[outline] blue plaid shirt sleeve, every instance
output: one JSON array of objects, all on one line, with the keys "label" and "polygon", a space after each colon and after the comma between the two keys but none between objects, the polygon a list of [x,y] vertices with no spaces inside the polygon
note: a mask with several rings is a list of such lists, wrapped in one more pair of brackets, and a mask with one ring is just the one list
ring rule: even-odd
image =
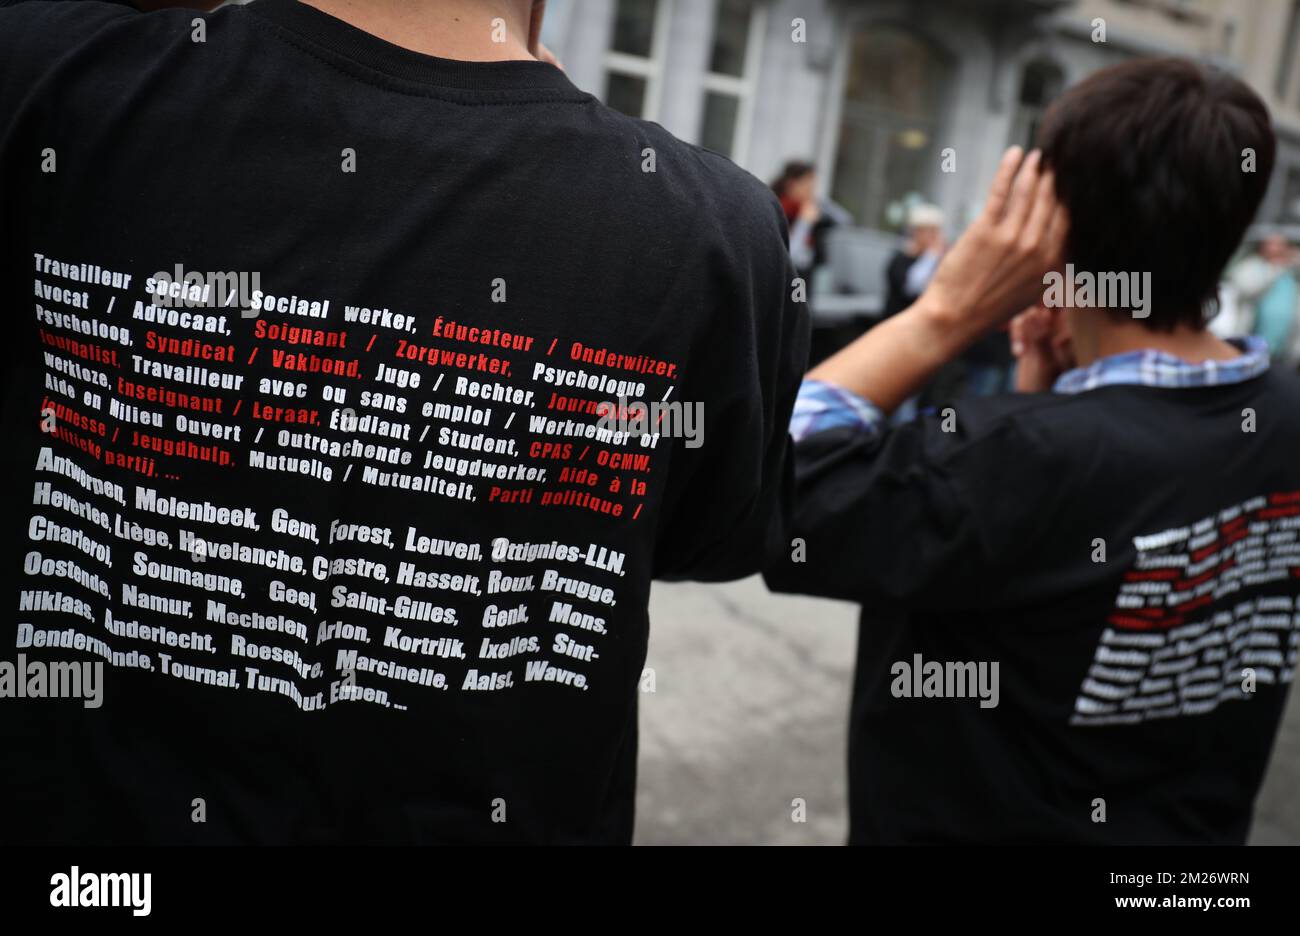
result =
[{"label": "blue plaid shirt sleeve", "polygon": [[[1225,361],[1186,362],[1161,351],[1149,349],[1118,354],[1099,359],[1087,367],[1068,371],[1057,380],[1053,389],[1057,393],[1078,393],[1109,385],[1135,385],[1172,388],[1213,386],[1241,382],[1260,375],[1270,367],[1267,343],[1256,336],[1230,340],[1242,353],[1239,357]],[[795,442],[829,429],[848,427],[870,434],[882,434],[888,423],[884,413],[870,401],[838,386],[817,380],[804,380],[798,393],[791,421],[790,432]]]},{"label": "blue plaid shirt sleeve", "polygon": [[805,379],[802,383],[795,403],[790,430],[794,441],[798,442],[816,433],[835,428],[850,427],[866,433],[877,434],[883,432],[887,421],[884,413],[871,402],[847,390],[822,381]]}]

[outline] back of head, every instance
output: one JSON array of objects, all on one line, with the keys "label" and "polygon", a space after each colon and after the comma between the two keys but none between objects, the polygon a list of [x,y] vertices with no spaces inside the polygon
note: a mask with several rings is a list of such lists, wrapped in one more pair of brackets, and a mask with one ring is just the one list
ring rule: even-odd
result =
[{"label": "back of head", "polygon": [[1203,326],[1206,307],[1216,300],[1218,280],[1262,200],[1273,167],[1276,142],[1267,108],[1254,90],[1225,72],[1184,59],[1154,58],[1129,61],[1097,72],[1062,95],[1046,114],[1039,136],[1045,159],[1055,169],[1057,193],[1071,218],[1067,257],[1079,273],[1151,274],[1150,316],[1141,321],[1154,330],[1170,330],[1180,325]]}]

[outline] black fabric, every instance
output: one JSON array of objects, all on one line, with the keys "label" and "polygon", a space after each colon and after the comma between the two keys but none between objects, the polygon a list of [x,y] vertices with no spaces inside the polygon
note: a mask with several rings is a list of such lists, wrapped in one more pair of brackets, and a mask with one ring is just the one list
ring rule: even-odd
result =
[{"label": "black fabric", "polygon": [[886,285],[886,296],[881,316],[882,320],[896,314],[912,304],[917,297],[908,293],[906,286],[907,274],[911,267],[920,258],[900,249],[893,252],[886,265],[885,275]]},{"label": "black fabric", "polygon": [[[107,661],[102,708],[73,701],[0,699],[0,838],[35,842],[627,842],[632,834],[638,683],[645,660],[651,576],[726,578],[756,571],[789,467],[785,432],[807,340],[806,315],[792,301],[782,212],[767,188],[726,161],[605,108],[545,63],[452,63],[400,49],[303,5],[263,0],[206,15],[206,41],[196,41],[191,10],[143,14],[101,3],[25,3],[0,12],[0,209],[5,224],[0,287],[17,325],[3,352],[3,585],[19,609],[3,639],[0,662]],[[618,404],[620,389],[632,400],[703,405],[703,446],[683,438],[595,435],[598,403]],[[260,295],[164,310],[147,289],[151,276],[183,271],[258,274]]]},{"label": "black fabric", "polygon": [[[950,417],[926,416],[877,440],[843,429],[816,434],[797,445],[795,535],[806,542],[804,561],[776,561],[766,574],[770,586],[863,603],[850,738],[851,841],[858,843],[1011,842],[1233,843],[1243,841],[1296,662],[1300,551],[1300,382],[1292,375],[1270,374],[1238,384],[1190,390],[1113,386],[1075,395],[1030,395],[961,401]],[[935,697],[911,675],[947,663],[999,663],[997,706],[982,707],[969,682],[943,684],[947,696]],[[1255,674],[1254,692],[1245,692],[1246,669]]]}]

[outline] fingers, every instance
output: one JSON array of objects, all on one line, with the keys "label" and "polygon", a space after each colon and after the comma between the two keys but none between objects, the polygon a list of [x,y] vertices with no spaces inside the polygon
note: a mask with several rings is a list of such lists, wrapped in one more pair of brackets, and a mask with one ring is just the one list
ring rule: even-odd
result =
[{"label": "fingers", "polygon": [[985,217],[995,224],[1001,220],[1010,194],[1017,170],[1022,161],[1023,151],[1020,146],[1012,146],[1004,153],[991,186],[984,210]]},{"label": "fingers", "polygon": [[1050,228],[1057,205],[1055,194],[1055,179],[1051,170],[1046,170],[1040,176],[1033,197],[1033,202],[1023,234],[1024,238],[1029,242],[1043,245],[1045,255],[1055,259],[1056,253],[1047,254],[1047,248],[1051,247],[1046,239]]},{"label": "fingers", "polygon": [[1015,317],[1010,323],[1010,335],[1012,350],[1015,357],[1020,358],[1033,347],[1042,343],[1048,337],[1052,324],[1051,311],[1035,304]]},{"label": "fingers", "polygon": [[1054,265],[1059,267],[1064,259],[1069,228],[1069,217],[1066,208],[1053,198],[1054,209],[1044,238],[1044,247],[1046,255],[1050,257]]},{"label": "fingers", "polygon": [[1041,152],[1035,149],[1024,160],[1017,175],[1001,224],[1015,236],[1023,230],[1036,196],[1041,179],[1038,171],[1041,160]]},{"label": "fingers", "polygon": [[1024,336],[1024,313],[1013,318],[1009,325],[1009,335],[1012,354],[1016,358],[1022,357],[1026,350],[1027,341]]}]

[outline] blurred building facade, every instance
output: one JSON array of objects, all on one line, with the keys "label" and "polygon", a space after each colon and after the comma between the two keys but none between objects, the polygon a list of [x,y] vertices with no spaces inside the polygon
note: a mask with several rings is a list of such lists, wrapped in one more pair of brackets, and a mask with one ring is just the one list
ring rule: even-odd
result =
[{"label": "blurred building facade", "polygon": [[1244,77],[1270,104],[1281,140],[1279,162],[1260,220],[1300,223],[1300,0],[549,0],[545,37],[576,83],[623,112],[659,122],[677,136],[725,154],[760,178],[769,179],[788,159],[809,159],[818,165],[823,192],[854,215],[857,229],[841,238],[837,290],[872,292],[882,258],[900,230],[908,203],[923,200],[939,204],[957,230],[973,217],[1003,149],[1013,143],[1029,143],[1046,106],[1064,87],[1111,63],[1137,55],[1178,54],[1214,62]]}]

